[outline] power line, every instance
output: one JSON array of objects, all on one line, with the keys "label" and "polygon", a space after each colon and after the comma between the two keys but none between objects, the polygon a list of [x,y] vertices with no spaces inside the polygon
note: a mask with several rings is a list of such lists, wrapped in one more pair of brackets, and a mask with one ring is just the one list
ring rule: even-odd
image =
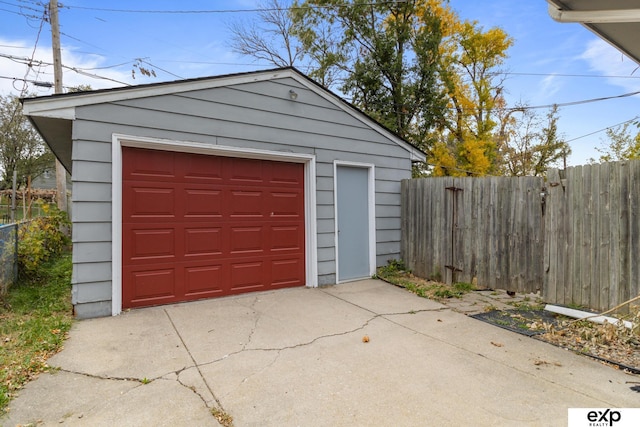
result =
[{"label": "power line", "polygon": [[636,76],[628,75],[624,76],[618,75],[605,75],[583,74],[572,74],[550,73],[535,73],[513,72],[503,72],[498,74],[508,75],[527,76],[550,77],[560,77],[583,78],[605,78],[628,79],[640,79],[640,76]]},{"label": "power line", "polygon": [[21,49],[25,49],[29,47],[23,45],[22,46],[14,45],[8,45],[0,44],[0,47],[9,48]]},{"label": "power line", "polygon": [[148,65],[154,68],[164,72],[172,76],[180,79],[184,79],[184,77],[177,75],[169,71],[159,67],[149,62],[144,59],[138,58],[137,61]]},{"label": "power line", "polygon": [[19,8],[20,10],[25,9],[37,12],[40,12],[41,10],[42,9],[37,9],[29,6],[25,6],[13,3],[8,2],[6,1],[0,0],[0,3]]},{"label": "power line", "polygon": [[567,143],[575,141],[579,139],[585,138],[604,131],[609,130],[622,125],[636,121],[640,116],[636,116],[633,118],[616,124],[594,131],[587,134],[576,137],[565,141]]},{"label": "power line", "polygon": [[21,81],[25,82],[30,83],[36,86],[48,88],[52,88],[54,83],[50,82],[46,82],[35,80],[27,79],[23,79],[15,77],[4,76],[0,75],[0,79],[3,79],[17,81]]},{"label": "power line", "polygon": [[216,9],[194,10],[163,10],[153,9],[151,10],[100,8],[63,5],[62,7],[69,9],[88,10],[94,11],[139,14],[137,13],[152,14],[176,14],[180,15],[191,14],[215,14],[238,13],[246,13],[267,12],[278,11],[301,10],[336,9],[358,6],[375,6],[385,4],[396,4],[403,3],[403,0],[389,0],[391,1],[362,3],[355,5],[351,4],[343,5],[313,6],[307,6],[280,8],[237,9]]},{"label": "power line", "polygon": [[[517,110],[527,110],[553,108],[554,106],[561,107],[574,106],[634,96],[640,94],[640,90],[622,94],[604,97],[593,98],[561,103],[531,106],[525,106],[502,108],[496,108],[496,110],[508,111]],[[114,68],[120,66],[133,62],[134,61],[128,61],[123,63],[101,67],[86,68],[78,67],[74,67],[63,65],[64,68],[71,70],[77,73],[85,75],[93,78],[102,79],[129,86],[131,84],[107,77],[96,74],[87,73],[87,71],[98,69]],[[49,62],[0,53],[0,57],[4,57],[17,62],[21,62],[31,66],[35,64],[40,66],[45,65],[53,65]],[[137,59],[137,60],[161,71],[180,79],[185,78],[158,66],[145,59]],[[195,63],[202,63],[206,64],[209,62],[192,62]],[[183,63],[192,63],[185,61]],[[239,64],[231,64],[234,65],[241,65]]]},{"label": "power line", "polygon": [[633,92],[625,93],[623,94],[605,97],[594,98],[576,101],[571,102],[550,104],[545,105],[531,106],[527,106],[508,108],[503,108],[502,110],[512,111],[513,110],[523,110],[537,109],[558,107],[562,107],[580,105],[614,99],[629,97],[640,94],[640,91],[635,91]]},{"label": "power line", "polygon": [[[130,84],[125,82],[108,77],[99,75],[94,73],[90,73],[85,70],[92,70],[92,68],[82,68],[65,65],[63,63],[62,67],[88,77],[110,81],[123,85],[130,86]],[[0,57],[2,57],[21,63],[28,65],[29,69],[33,67],[33,65],[42,66],[50,66],[54,63],[45,61],[32,59],[5,54],[0,53]],[[23,76],[26,80],[27,75]]]}]

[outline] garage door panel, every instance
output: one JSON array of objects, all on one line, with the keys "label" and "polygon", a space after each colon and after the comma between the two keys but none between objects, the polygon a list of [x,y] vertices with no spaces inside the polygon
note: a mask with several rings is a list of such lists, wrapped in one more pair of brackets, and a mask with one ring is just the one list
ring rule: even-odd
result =
[{"label": "garage door panel", "polygon": [[223,217],[223,205],[224,207],[223,193],[221,190],[209,189],[198,189],[188,188],[183,191],[184,197],[184,201],[183,206],[184,210],[183,215],[188,218],[206,218],[210,219],[221,218]]},{"label": "garage door panel", "polygon": [[187,257],[202,256],[214,256],[223,254],[223,239],[224,239],[222,227],[210,227],[208,228],[187,228],[184,230],[185,242],[185,246],[184,255]]},{"label": "garage door panel", "polygon": [[299,218],[302,214],[303,211],[304,201],[301,193],[295,192],[271,192],[269,195],[269,199],[268,203],[271,208],[270,217],[275,218]]},{"label": "garage door panel", "polygon": [[131,238],[129,246],[131,252],[127,254],[132,261],[141,260],[150,261],[154,259],[162,258],[163,263],[175,258],[175,249],[176,245],[174,229],[164,229],[132,229],[129,234]]},{"label": "garage door panel", "polygon": [[293,258],[289,259],[279,259],[271,261],[271,287],[287,287],[303,285],[301,278],[304,271],[304,262],[298,258]]},{"label": "garage door panel", "polygon": [[132,307],[143,305],[150,305],[150,302],[160,303],[172,301],[176,295],[176,284],[175,269],[171,268],[170,269],[150,270],[130,270],[128,276],[129,281],[127,289],[123,294],[123,301],[125,297],[130,302],[129,306]]},{"label": "garage door panel", "polygon": [[223,294],[225,290],[223,285],[225,281],[224,267],[222,263],[218,264],[199,266],[184,266],[185,284],[185,295],[190,296],[206,296],[214,296],[217,294]]},{"label": "garage door panel", "polygon": [[235,255],[250,254],[254,255],[264,252],[265,246],[263,228],[265,227],[259,226],[238,226],[230,228],[230,255]]},{"label": "garage door panel", "polygon": [[284,251],[293,251],[297,252],[304,249],[303,247],[304,241],[302,237],[304,234],[304,230],[297,224],[295,225],[285,225],[271,226],[271,243],[270,250],[275,253],[280,253]]},{"label": "garage door panel", "polygon": [[134,220],[136,219],[161,218],[175,217],[176,203],[176,195],[175,189],[171,188],[151,187],[142,187],[135,185],[126,185],[123,189],[123,199],[126,209],[123,213],[124,217]]},{"label": "garage door panel", "polygon": [[252,185],[264,183],[265,166],[265,162],[260,160],[252,159],[229,158],[227,163],[228,167],[228,180],[231,185]]},{"label": "garage door panel", "polygon": [[230,286],[231,291],[242,291],[244,292],[260,290],[265,288],[264,278],[265,274],[265,261],[253,261],[251,262],[235,262],[230,264]]},{"label": "garage door panel", "polygon": [[229,208],[229,216],[232,218],[248,218],[255,219],[264,217],[263,207],[264,205],[264,193],[261,191],[230,191],[227,196],[227,200]]},{"label": "garage door panel", "polygon": [[[159,152],[149,157],[149,150],[123,148],[123,163],[128,162],[128,169],[123,172],[123,307],[138,307],[284,287],[305,285],[304,166],[256,159],[241,159],[180,153]],[[144,164],[147,158],[152,159],[151,165]],[[127,158],[131,155],[135,157],[134,163]]]},{"label": "garage door panel", "polygon": [[214,156],[186,156],[184,160],[178,163],[179,174],[184,177],[184,182],[215,184],[223,183],[223,158]]},{"label": "garage door panel", "polygon": [[302,174],[300,174],[300,164],[282,163],[272,163],[271,174],[269,182],[273,184],[277,184],[281,187],[285,187],[289,186],[299,188],[302,184]]},{"label": "garage door panel", "polygon": [[156,182],[161,181],[173,182],[176,178],[175,164],[173,153],[169,153],[160,151],[146,150],[127,149],[127,155],[123,157],[123,178],[130,179],[152,181]]}]

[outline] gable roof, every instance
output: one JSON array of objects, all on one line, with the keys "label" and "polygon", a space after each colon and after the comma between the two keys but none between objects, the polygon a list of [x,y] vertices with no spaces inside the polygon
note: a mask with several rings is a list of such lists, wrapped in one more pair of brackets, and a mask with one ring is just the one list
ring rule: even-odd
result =
[{"label": "gable roof", "polygon": [[633,60],[640,64],[640,0],[617,0],[613,1],[593,0],[547,0],[549,4],[549,15],[558,22],[573,22],[580,23],[600,37],[611,44]]},{"label": "gable roof", "polygon": [[201,78],[189,79],[83,92],[69,93],[22,99],[24,113],[42,136],[67,170],[71,171],[71,141],[72,123],[76,116],[76,108],[84,106],[193,91],[284,78],[290,78],[312,91],[408,151],[412,161],[426,161],[426,155],[421,149],[407,141],[331,91],[317,83],[293,67],[282,68]]}]

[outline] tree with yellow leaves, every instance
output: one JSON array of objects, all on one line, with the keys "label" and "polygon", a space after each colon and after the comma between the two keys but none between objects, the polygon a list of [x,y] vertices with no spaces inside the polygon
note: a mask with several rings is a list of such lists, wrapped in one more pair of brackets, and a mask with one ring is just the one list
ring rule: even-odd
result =
[{"label": "tree with yellow leaves", "polygon": [[[462,21],[449,5],[448,0],[295,0],[289,10],[291,25],[287,31],[296,39],[298,66],[306,66],[311,77],[335,90],[339,91],[355,105],[393,131],[428,152],[432,167],[421,167],[421,172],[430,172],[435,175],[483,175],[497,172],[496,111],[503,106],[502,81],[499,70],[513,41],[502,29],[494,28],[485,31],[477,22]],[[279,57],[274,53],[256,58]],[[285,26],[275,26],[281,31]]]},{"label": "tree with yellow leaves", "polygon": [[[502,29],[494,28],[485,31],[475,22],[466,21],[460,22],[454,14],[448,19],[447,32],[441,45],[439,73],[447,98],[444,126],[436,131],[438,150],[430,151],[430,162],[439,166],[433,171],[435,175],[463,175],[480,176],[497,172],[498,146],[495,130],[498,123],[497,113],[505,104],[503,93],[503,79],[499,70],[507,56],[507,50],[514,42]],[[450,166],[451,158],[455,159],[455,167]],[[440,166],[446,163],[448,167]]]}]

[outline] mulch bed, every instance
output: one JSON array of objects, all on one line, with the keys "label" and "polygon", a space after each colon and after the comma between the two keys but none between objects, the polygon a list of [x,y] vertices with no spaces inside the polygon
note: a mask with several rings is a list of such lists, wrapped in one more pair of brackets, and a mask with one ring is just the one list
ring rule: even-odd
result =
[{"label": "mulch bed", "polygon": [[559,320],[551,313],[541,310],[515,310],[494,310],[469,316],[477,319],[508,330],[528,336],[532,336],[542,334],[546,332],[545,327],[545,323],[548,325],[557,325]]},{"label": "mulch bed", "polygon": [[624,328],[609,324],[601,325],[586,321],[578,321],[542,310],[495,310],[470,316],[477,319],[505,329],[543,341],[593,358],[634,374],[640,375],[640,339],[632,332]]}]

